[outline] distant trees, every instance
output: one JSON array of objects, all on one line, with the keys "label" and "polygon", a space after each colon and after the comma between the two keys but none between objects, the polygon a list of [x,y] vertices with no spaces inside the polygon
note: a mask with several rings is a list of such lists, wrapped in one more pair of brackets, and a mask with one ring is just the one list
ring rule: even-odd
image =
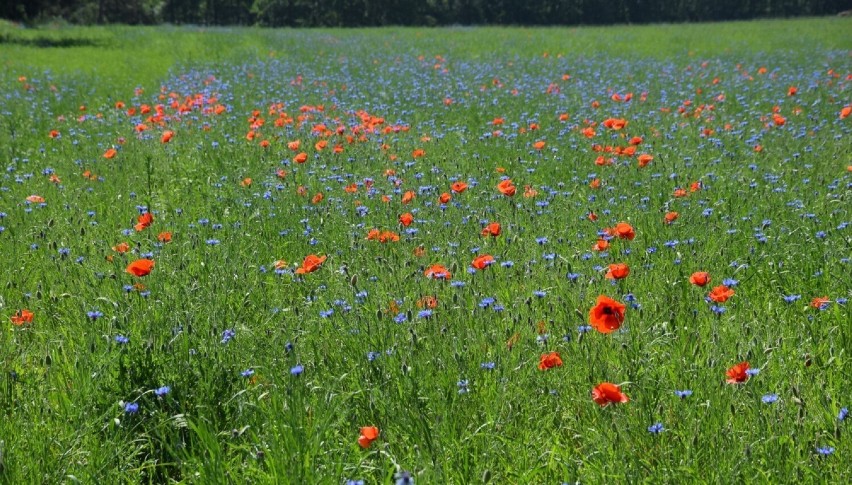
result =
[{"label": "distant trees", "polygon": [[514,25],[558,25],[709,21],[812,15],[832,15],[851,7],[848,0],[537,0],[199,0],[4,0],[0,6],[0,18],[33,23],[58,18],[81,24],[123,23],[128,24],[153,24],[165,22],[177,24],[289,26],[340,26],[349,27],[395,25],[505,24]]}]

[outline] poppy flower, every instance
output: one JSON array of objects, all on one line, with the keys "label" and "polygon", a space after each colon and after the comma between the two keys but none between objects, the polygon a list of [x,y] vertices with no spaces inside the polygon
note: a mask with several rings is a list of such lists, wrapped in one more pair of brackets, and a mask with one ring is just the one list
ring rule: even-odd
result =
[{"label": "poppy flower", "polygon": [[821,309],[823,306],[828,304],[831,300],[826,296],[822,297],[816,297],[811,300],[810,305],[812,308]]},{"label": "poppy flower", "polygon": [[472,261],[471,266],[478,270],[483,270],[495,262],[494,258],[491,255],[485,254],[477,257]]},{"label": "poppy flower", "polygon": [[491,236],[496,237],[501,234],[501,227],[500,223],[492,222],[487,225],[481,232],[482,236]]},{"label": "poppy flower", "polygon": [[399,235],[391,231],[382,231],[378,236],[377,240],[381,243],[393,242],[397,242],[401,239]]},{"label": "poppy flower", "polygon": [[29,310],[25,309],[17,310],[14,315],[10,317],[11,323],[16,326],[20,326],[24,324],[28,324],[32,323],[34,316],[33,312]]},{"label": "poppy flower", "polygon": [[170,130],[166,130],[168,131],[164,131],[161,137],[161,143],[165,144],[166,143],[170,142],[174,135],[174,132]]},{"label": "poppy flower", "polygon": [[453,192],[458,194],[462,193],[468,188],[468,184],[462,181],[455,181],[451,186],[452,193]]},{"label": "poppy flower", "polygon": [[516,191],[516,188],[511,179],[506,179],[497,184],[497,188],[499,192],[505,196],[511,197],[515,195]]},{"label": "poppy flower", "polygon": [[605,239],[600,238],[594,245],[593,244],[592,250],[602,252],[602,251],[606,251],[609,247],[609,242]]},{"label": "poppy flower", "polygon": [[137,224],[134,225],[134,229],[139,232],[150,226],[153,222],[153,216],[149,211],[144,214],[140,215],[137,219]]},{"label": "poppy flower", "polygon": [[439,202],[442,204],[446,204],[450,202],[452,198],[452,197],[449,193],[445,192],[439,196]]},{"label": "poppy flower", "polygon": [[297,268],[295,272],[297,274],[304,274],[314,272],[320,268],[327,258],[328,257],[324,255],[320,257],[313,254],[309,254],[311,255],[306,256],[303,262],[301,267]]},{"label": "poppy flower", "polygon": [[589,316],[590,325],[598,331],[607,334],[617,330],[621,325],[624,320],[625,305],[604,295],[599,295],[595,306],[590,309]]},{"label": "poppy flower", "polygon": [[608,382],[604,382],[592,389],[592,399],[598,404],[603,407],[613,403],[625,403],[629,402],[628,396],[621,391],[620,386]]},{"label": "poppy flower", "polygon": [[436,297],[427,295],[417,300],[416,304],[418,308],[435,309],[438,305],[438,300]]},{"label": "poppy flower", "polygon": [[358,440],[358,444],[363,448],[368,448],[372,442],[376,440],[380,433],[378,428],[374,426],[368,426],[360,428],[360,435]]},{"label": "poppy flower", "polygon": [[130,247],[126,242],[122,242],[112,247],[113,250],[119,253],[125,253],[129,251]]},{"label": "poppy flower", "polygon": [[620,222],[613,227],[609,231],[610,235],[623,239],[633,240],[635,237],[635,232],[633,227],[629,224],[624,222]]},{"label": "poppy flower", "polygon": [[537,196],[538,192],[533,187],[529,185],[525,185],[524,188],[524,192],[523,196],[526,198],[532,198]]},{"label": "poppy flower", "polygon": [[117,152],[114,148],[109,148],[111,149],[106,150],[104,154],[103,153],[103,158],[110,159],[114,158],[116,156]]},{"label": "poppy flower", "polygon": [[138,277],[146,276],[151,272],[155,265],[155,261],[148,259],[141,259],[134,261],[127,266],[126,272]]},{"label": "poppy flower", "polygon": [[844,119],[852,115],[852,104],[841,109],[839,117],[840,119]]},{"label": "poppy flower", "polygon": [[251,186],[253,182],[252,178],[248,178],[248,177],[240,181],[240,186],[245,187],[249,187]]},{"label": "poppy flower", "polygon": [[451,279],[452,275],[447,269],[447,268],[440,264],[434,264],[428,268],[424,271],[424,275],[428,278],[437,279]]},{"label": "poppy flower", "polygon": [[321,202],[324,198],[324,196],[321,192],[316,194],[315,194],[311,201],[313,205],[314,204],[317,204]]},{"label": "poppy flower", "polygon": [[295,140],[287,143],[287,147],[292,151],[298,151],[300,147],[300,142],[299,140]]},{"label": "poppy flower", "polygon": [[413,223],[414,219],[414,218],[412,214],[407,212],[408,213],[401,214],[398,219],[401,224],[405,227],[409,226]]},{"label": "poppy flower", "polygon": [[44,198],[38,195],[31,195],[26,198],[27,203],[28,202],[33,203],[42,203],[46,200]]},{"label": "poppy flower", "polygon": [[563,362],[558,352],[552,352],[545,354],[540,355],[540,361],[538,365],[538,369],[543,371],[554,367],[558,367],[562,366]]},{"label": "poppy flower", "polygon": [[629,275],[630,271],[629,266],[623,263],[618,263],[616,264],[610,264],[608,271],[605,276],[605,278],[610,279],[615,279],[617,280],[625,278]]},{"label": "poppy flower", "polygon": [[679,216],[678,212],[671,211],[673,212],[667,212],[664,217],[664,223],[666,224],[670,224],[674,222]]},{"label": "poppy flower", "polygon": [[673,193],[674,198],[682,198],[687,196],[688,195],[687,191],[682,188],[676,188]]},{"label": "poppy flower", "polygon": [[714,287],[708,295],[711,300],[718,303],[723,303],[731,297],[735,295],[734,290],[724,285],[721,285]]},{"label": "poppy flower", "polygon": [[305,152],[301,152],[294,157],[294,162],[301,164],[305,163],[307,160],[308,156]]},{"label": "poppy flower", "polygon": [[730,384],[737,384],[746,382],[749,376],[748,372],[749,366],[749,362],[745,361],[737,364],[733,366],[726,371],[727,378],[726,382]]},{"label": "poppy flower", "polygon": [[425,150],[421,149],[417,149],[412,152],[412,158],[419,158],[425,156],[426,154]]},{"label": "poppy flower", "polygon": [[639,167],[641,168],[647,166],[652,160],[653,162],[653,156],[648,154],[641,154],[637,159]]},{"label": "poppy flower", "polygon": [[712,280],[708,272],[698,271],[700,272],[695,272],[690,276],[689,281],[691,284],[702,287],[709,283]]},{"label": "poppy flower", "polygon": [[167,231],[166,231],[159,233],[157,237],[158,241],[161,242],[166,243],[171,242],[172,238],[172,233]]},{"label": "poppy flower", "polygon": [[401,203],[403,204],[407,204],[411,202],[415,197],[415,193],[412,191],[408,191],[403,194],[403,195],[401,199]]},{"label": "poppy flower", "polygon": [[544,149],[546,145],[546,142],[542,140],[538,140],[540,141],[536,141],[533,145],[533,148],[540,151]]}]

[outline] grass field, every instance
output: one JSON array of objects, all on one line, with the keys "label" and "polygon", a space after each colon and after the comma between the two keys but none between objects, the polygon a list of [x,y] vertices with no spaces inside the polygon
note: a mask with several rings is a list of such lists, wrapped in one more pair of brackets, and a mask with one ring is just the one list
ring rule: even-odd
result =
[{"label": "grass field", "polygon": [[846,407],[850,405],[852,257],[852,21],[843,18],[717,24],[558,29],[482,28],[355,30],[285,30],[117,27],[24,29],[0,25],[0,148],[6,167],[0,186],[0,360],[0,481],[7,483],[412,483],[680,483],[848,483],[852,478]]}]

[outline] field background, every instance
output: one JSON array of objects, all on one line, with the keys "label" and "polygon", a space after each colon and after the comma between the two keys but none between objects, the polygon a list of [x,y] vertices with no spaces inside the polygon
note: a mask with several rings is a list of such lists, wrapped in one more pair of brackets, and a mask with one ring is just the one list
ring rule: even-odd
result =
[{"label": "field background", "polygon": [[[593,28],[477,28],[346,30],[274,30],[235,28],[111,27],[21,29],[8,23],[0,26],[0,149],[7,167],[0,184],[0,309],[5,327],[0,335],[0,441],[0,480],[10,483],[237,482],[343,483],[347,479],[386,484],[409,472],[419,483],[707,482],[848,482],[852,477],[849,440],[841,409],[850,404],[850,298],[852,119],[839,115],[852,101],[852,20],[831,18],[707,24]],[[629,304],[623,328],[609,336],[587,331],[588,313],[600,293]],[[593,145],[625,145],[633,135],[644,138],[638,150],[655,158],[643,169],[629,156],[598,167]],[[591,251],[600,231],[624,220],[637,229],[634,241],[613,239],[608,253]],[[631,402],[600,408],[589,396],[595,384],[620,383]],[[760,372],[739,385],[725,384],[725,370],[745,359]],[[196,106],[181,114],[169,105],[197,95],[226,109],[216,116]],[[157,261],[152,274],[136,279],[124,271],[128,263],[145,255]],[[724,305],[704,301],[708,289],[726,280],[737,293]],[[299,277],[292,272],[311,253],[329,256],[321,270]],[[126,109],[163,103],[168,116],[159,124]],[[445,264],[458,284],[427,279],[422,271],[433,263]],[[378,426],[382,434],[365,450],[356,444],[361,426]],[[616,282],[604,278],[606,265],[629,263],[631,276]],[[376,133],[353,132],[365,120],[357,111],[386,120]],[[471,187],[443,206],[437,199],[457,179]],[[467,271],[473,257],[488,252],[498,261],[482,272]],[[371,228],[398,232],[400,242],[365,241]],[[540,372],[539,357],[558,350],[564,365]],[[519,187],[513,199],[500,195],[494,187],[506,175]],[[687,281],[693,271],[709,271],[714,281],[702,290]],[[15,326],[6,319],[25,307],[34,313],[33,323]],[[297,139],[309,162],[296,165],[286,143]],[[497,239],[480,236],[483,225],[496,220],[504,229]],[[150,229],[131,229],[146,209],[155,216]],[[346,127],[343,134],[319,135],[318,124]],[[623,131],[603,128],[606,118],[626,118]],[[674,191],[699,181],[702,189],[674,198]],[[430,316],[421,309],[424,296],[438,301]],[[411,211],[416,222],[406,229],[396,219]],[[808,303],[824,295],[830,302],[818,310]],[[661,222],[670,210],[680,213],[673,225]],[[407,189],[417,193],[410,205],[399,200]],[[282,112],[297,121],[274,126]],[[112,248],[123,241],[132,249],[123,255]],[[170,143],[160,143],[164,130],[175,131]],[[172,242],[157,241],[161,231],[172,232]],[[581,134],[594,122],[595,138]],[[538,195],[523,197],[526,184]]]}]

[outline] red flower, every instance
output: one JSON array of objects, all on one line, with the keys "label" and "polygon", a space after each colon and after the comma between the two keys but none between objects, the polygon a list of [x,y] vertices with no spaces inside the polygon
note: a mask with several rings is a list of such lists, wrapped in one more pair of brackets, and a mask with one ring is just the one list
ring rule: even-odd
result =
[{"label": "red flower", "polygon": [[141,231],[150,226],[153,222],[153,216],[149,211],[144,214],[140,215],[137,219],[137,224],[133,227],[137,232]]},{"label": "red flower", "polygon": [[501,225],[496,222],[492,222],[487,225],[481,232],[482,236],[491,236],[498,237],[501,233]]},{"label": "red flower", "polygon": [[604,295],[600,295],[597,299],[596,305],[590,310],[589,315],[590,323],[593,328],[602,333],[608,334],[618,329],[624,320],[625,305]]},{"label": "red flower", "polygon": [[691,284],[702,287],[709,283],[711,280],[709,273],[701,271],[695,272],[690,276],[689,281]]},{"label": "red flower", "polygon": [[727,378],[726,382],[730,384],[737,384],[746,382],[749,376],[747,372],[746,372],[749,368],[749,363],[746,361],[737,364],[733,366],[726,371]]},{"label": "red flower", "polygon": [[126,272],[138,277],[146,276],[146,275],[150,274],[155,265],[155,261],[148,259],[140,259],[135,261],[134,261],[127,266]]},{"label": "red flower", "polygon": [[440,264],[434,264],[428,268],[424,271],[424,275],[428,278],[439,279],[451,279],[452,275],[447,269],[447,268]]},{"label": "red flower", "polygon": [[478,270],[483,270],[495,262],[494,258],[490,255],[487,254],[478,256],[472,261],[471,266]]},{"label": "red flower", "polygon": [[372,442],[378,438],[380,432],[378,428],[374,426],[368,426],[360,428],[360,435],[358,440],[358,444],[363,448],[368,448]]},{"label": "red flower", "polygon": [[734,290],[724,285],[721,285],[714,287],[708,295],[708,296],[713,302],[723,303],[731,297],[735,295]]},{"label": "red flower", "polygon": [[608,231],[610,235],[623,239],[633,240],[635,237],[635,232],[633,227],[629,224],[624,222],[620,222],[610,229]]},{"label": "red flower", "polygon": [[459,194],[464,192],[468,187],[468,186],[465,182],[461,181],[455,181],[451,186],[451,190],[456,193]]},{"label": "red flower", "polygon": [[14,315],[9,319],[13,325],[20,326],[24,324],[28,324],[32,323],[34,315],[30,310],[24,309],[16,311]]},{"label": "red flower", "polygon": [[598,404],[603,407],[611,403],[625,403],[629,402],[629,398],[620,390],[620,386],[608,382],[604,382],[592,389],[592,399]]},{"label": "red flower", "polygon": [[609,269],[605,276],[608,279],[616,279],[616,280],[625,278],[629,275],[630,271],[629,266],[623,263],[619,263],[615,264],[610,264]]},{"label": "red flower", "polygon": [[831,300],[826,296],[822,297],[816,297],[811,300],[810,305],[813,308],[819,309],[823,307],[823,305],[827,305]]},{"label": "red flower", "polygon": [[314,272],[320,268],[327,258],[328,257],[324,255],[320,257],[313,254],[309,254],[311,255],[306,256],[301,267],[297,268],[295,272],[297,274],[304,274]]},{"label": "red flower", "polygon": [[497,184],[497,188],[500,193],[506,196],[510,197],[514,196],[516,192],[516,188],[511,179],[506,179]]},{"label": "red flower", "polygon": [[538,366],[538,370],[546,370],[554,367],[558,367],[562,366],[563,362],[558,352],[551,352],[546,354],[542,354]]},{"label": "red flower", "polygon": [[407,227],[413,223],[414,219],[413,215],[412,214],[407,212],[399,216],[399,221],[403,226]]}]

